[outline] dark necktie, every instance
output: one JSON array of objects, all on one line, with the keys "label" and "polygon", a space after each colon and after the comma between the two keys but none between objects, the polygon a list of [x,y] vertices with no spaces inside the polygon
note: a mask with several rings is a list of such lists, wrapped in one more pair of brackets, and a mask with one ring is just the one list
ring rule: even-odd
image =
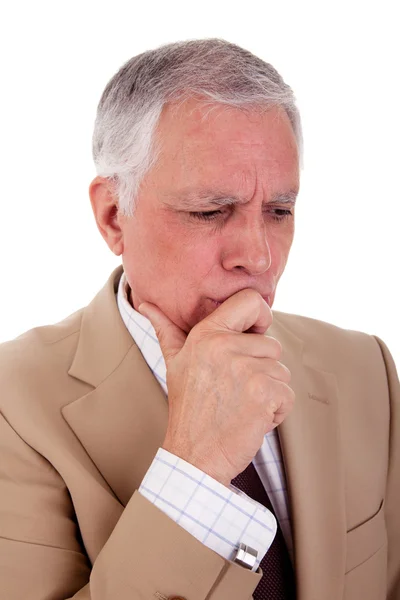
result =
[{"label": "dark necktie", "polygon": [[[295,599],[295,585],[293,569],[286,545],[280,528],[278,523],[277,533],[271,546],[261,561],[260,566],[263,572],[263,576],[253,594],[254,600],[291,600]],[[245,493],[250,497],[266,507],[274,514],[272,506],[262,483],[255,469],[254,465],[251,462],[246,469],[232,480],[232,484]]]}]

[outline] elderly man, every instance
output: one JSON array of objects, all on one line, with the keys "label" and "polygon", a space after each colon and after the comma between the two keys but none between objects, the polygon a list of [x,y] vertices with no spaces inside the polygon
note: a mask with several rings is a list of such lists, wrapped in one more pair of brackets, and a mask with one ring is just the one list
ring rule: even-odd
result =
[{"label": "elderly man", "polygon": [[390,352],[380,338],[304,317],[271,311],[278,282],[284,270],[292,242],[301,153],[301,126],[292,91],[272,66],[237,46],[220,40],[200,40],[168,45],[133,58],[110,80],[99,103],[94,135],[94,157],[98,174],[89,188],[96,223],[107,245],[123,262],[92,302],[60,323],[32,330],[1,347],[0,496],[0,597],[5,600],[129,600],[142,599],[231,600],[264,599],[373,600],[400,599],[399,428],[399,382]]}]

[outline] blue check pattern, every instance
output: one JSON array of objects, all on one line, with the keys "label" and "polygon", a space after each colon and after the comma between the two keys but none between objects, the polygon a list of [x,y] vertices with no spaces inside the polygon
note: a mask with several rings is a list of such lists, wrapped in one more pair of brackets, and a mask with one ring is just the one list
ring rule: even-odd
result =
[{"label": "blue check pattern", "polygon": [[[204,544],[228,560],[232,559],[235,549],[240,541],[259,551],[257,561],[253,571],[257,569],[263,557],[268,550],[274,538],[277,526],[275,517],[270,511],[233,486],[226,487],[191,464],[159,447],[157,453],[139,488],[139,492],[182,527]],[[265,436],[263,444],[253,460],[254,466],[268,494],[290,553],[293,560],[292,538],[284,469],[278,435],[276,429]],[[123,272],[120,280],[116,299],[122,319],[155,377],[167,396],[166,366],[156,334],[149,320],[134,309],[128,301],[129,285]]]}]

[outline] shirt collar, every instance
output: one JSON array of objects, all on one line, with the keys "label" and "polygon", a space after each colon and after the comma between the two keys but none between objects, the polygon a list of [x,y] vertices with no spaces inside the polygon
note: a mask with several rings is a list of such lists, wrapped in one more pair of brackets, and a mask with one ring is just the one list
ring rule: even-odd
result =
[{"label": "shirt collar", "polygon": [[140,350],[150,369],[159,382],[167,395],[166,374],[166,367],[159,342],[151,322],[132,307],[128,299],[129,285],[124,272],[123,272],[119,282],[117,297],[117,302],[118,308],[124,323]]}]

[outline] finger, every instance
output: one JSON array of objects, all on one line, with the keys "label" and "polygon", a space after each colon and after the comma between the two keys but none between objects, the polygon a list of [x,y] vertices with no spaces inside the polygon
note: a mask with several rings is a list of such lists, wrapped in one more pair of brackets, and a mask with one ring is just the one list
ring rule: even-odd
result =
[{"label": "finger", "polygon": [[[250,378],[252,374],[259,374],[263,377],[258,391],[268,393],[270,387],[275,385],[275,381],[287,385],[291,382],[291,372],[285,365],[277,360],[269,358],[255,358],[245,358],[242,360],[239,359],[236,364],[233,361],[234,369],[248,373]],[[281,396],[279,389],[278,392],[274,397],[276,399],[277,403],[274,409],[274,412],[281,410],[281,405],[278,400]]]},{"label": "finger", "polygon": [[295,394],[293,390],[287,383],[283,382],[283,387],[287,389],[282,399],[281,403],[275,412],[274,417],[274,421],[280,424],[286,417],[292,409],[294,405],[295,399]]},{"label": "finger", "polygon": [[247,334],[235,334],[227,335],[227,345],[230,346],[230,350],[234,353],[257,358],[272,358],[276,360],[280,359],[282,352],[282,345],[278,340],[270,336],[255,334]]},{"label": "finger", "polygon": [[[291,373],[289,369],[282,363],[277,360],[272,359],[268,358],[263,358],[261,359],[254,359],[260,362],[260,368],[262,368],[268,376],[278,381],[287,385],[291,382]],[[277,408],[275,412],[279,412],[281,409],[284,410],[283,406]]]},{"label": "finger", "polygon": [[156,333],[165,360],[168,366],[168,361],[176,355],[181,349],[185,343],[187,335],[168,318],[156,305],[146,302],[138,306],[138,311],[143,315],[149,319]]},{"label": "finger", "polygon": [[251,328],[254,333],[264,334],[271,325],[273,318],[271,310],[268,305],[259,293],[252,289],[245,289],[238,292],[229,298],[207,317],[201,323],[201,330],[206,332],[209,327],[213,330],[226,330],[239,332],[243,332]]}]

